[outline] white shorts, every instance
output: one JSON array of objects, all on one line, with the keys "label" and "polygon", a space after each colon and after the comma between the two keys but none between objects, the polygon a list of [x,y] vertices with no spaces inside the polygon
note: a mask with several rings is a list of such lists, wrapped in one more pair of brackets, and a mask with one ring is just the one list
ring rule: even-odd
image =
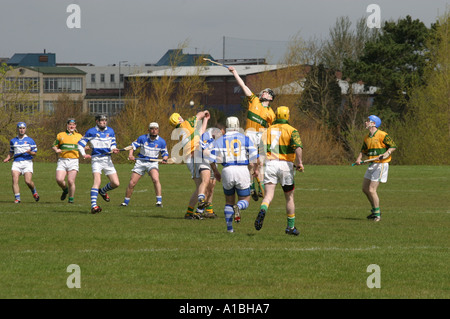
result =
[{"label": "white shorts", "polygon": [[273,183],[271,184],[276,184],[280,183],[281,186],[290,185],[294,185],[294,168],[292,162],[275,160],[271,160],[266,162],[264,176],[264,184]]},{"label": "white shorts", "polygon": [[222,185],[224,189],[232,189],[233,187],[237,189],[246,189],[250,187],[251,181],[250,173],[248,169],[247,165],[232,165],[226,166],[222,169]]},{"label": "white shorts", "polygon": [[365,173],[364,178],[377,182],[386,183],[388,178],[388,175],[389,163],[373,163],[371,164],[370,164]]},{"label": "white shorts", "polygon": [[235,188],[241,190],[249,188],[251,183],[251,177],[247,165],[232,165],[223,167],[221,177],[222,175],[222,184],[224,189],[229,190]]},{"label": "white shorts", "polygon": [[211,168],[209,163],[206,160],[202,159],[202,162],[197,162],[197,159],[194,163],[194,158],[190,157],[186,160],[186,164],[191,174],[191,178],[200,178],[200,171],[205,170],[210,170],[212,178],[214,177],[214,175]]},{"label": "white shorts", "polygon": [[110,175],[116,173],[116,171],[113,163],[110,156],[104,156],[102,157],[92,158],[92,173],[98,173],[102,174],[102,170],[105,174],[106,175]]},{"label": "white shorts", "polygon": [[79,171],[79,160],[76,158],[59,158],[57,162],[57,166],[56,170],[59,171],[73,171],[71,170]]},{"label": "white shorts", "polygon": [[132,170],[132,172],[134,172],[142,176],[143,175],[146,173],[148,173],[153,169],[154,169],[158,170],[159,168],[158,162],[150,161],[146,160],[142,160],[136,159],[136,162]]},{"label": "white shorts", "polygon": [[22,161],[15,161],[13,162],[11,170],[18,171],[23,175],[23,174],[28,173],[28,172],[33,173],[33,161],[31,160],[26,160]]}]

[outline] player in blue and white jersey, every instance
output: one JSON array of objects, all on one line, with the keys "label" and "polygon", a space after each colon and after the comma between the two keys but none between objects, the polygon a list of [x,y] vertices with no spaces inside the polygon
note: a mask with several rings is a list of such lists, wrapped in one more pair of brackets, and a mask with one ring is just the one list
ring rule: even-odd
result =
[{"label": "player in blue and white jersey", "polygon": [[4,160],[5,163],[13,159],[14,161],[11,168],[12,180],[12,187],[15,198],[15,203],[20,203],[21,200],[20,195],[19,179],[20,175],[24,175],[24,180],[26,184],[31,191],[36,202],[39,201],[40,198],[36,190],[35,185],[32,179],[33,171],[33,163],[32,161],[37,152],[37,146],[34,140],[26,135],[27,126],[25,122],[20,122],[16,125],[18,134],[16,137],[10,140],[10,148],[8,156]]},{"label": "player in blue and white jersey", "polygon": [[[199,214],[205,218],[217,218],[217,216],[214,212],[213,205],[213,197],[216,180],[209,161],[209,154],[213,146],[214,141],[225,133],[225,125],[219,122],[216,127],[209,128],[201,135],[199,153],[196,155],[201,156],[201,160],[194,164],[194,170],[199,178],[203,181],[209,180],[209,183],[203,182],[198,184],[192,196],[203,197],[205,201],[204,207],[197,207],[196,213]],[[203,183],[208,184],[204,187],[201,187]],[[202,188],[204,190],[204,194],[200,193]]]},{"label": "player in blue and white jersey", "polygon": [[[93,185],[91,189],[91,213],[95,214],[101,212],[101,207],[97,205],[98,194],[100,194],[105,201],[111,201],[107,192],[116,188],[120,185],[118,176],[111,158],[111,153],[119,153],[116,142],[115,133],[113,129],[107,126],[107,115],[97,115],[95,118],[96,122],[96,126],[88,130],[78,143],[78,148],[84,159],[91,159],[93,177],[94,179]],[[101,182],[101,175],[103,171],[110,181],[102,188],[100,188]],[[89,142],[92,150],[91,154],[86,154],[85,149],[84,149]]]},{"label": "player in blue and white jersey", "polygon": [[[140,136],[131,144],[133,148],[129,152],[128,160],[136,161],[134,168],[132,169],[132,173],[129,184],[126,191],[124,200],[121,206],[128,206],[133,192],[136,185],[142,176],[147,172],[153,181],[156,197],[156,207],[162,207],[162,189],[159,177],[159,166],[158,160],[161,155],[163,164],[167,163],[167,161],[169,154],[167,150],[166,140],[159,136],[159,125],[155,122],[149,123],[149,133]],[[140,151],[136,158],[133,152],[139,148]]]},{"label": "player in blue and white jersey", "polygon": [[[251,179],[249,167],[256,178],[259,166],[258,159],[259,157],[257,149],[253,144],[249,137],[240,132],[239,120],[235,117],[228,117],[226,121],[227,130],[225,134],[215,141],[211,153],[211,166],[218,181],[222,180],[222,183],[225,196],[225,207],[224,212],[228,232],[234,232],[232,224],[233,216],[236,222],[240,222],[240,211],[247,209],[249,205]],[[222,174],[218,171],[216,163],[220,163],[223,165]],[[237,204],[235,198],[236,193],[238,197]]]}]

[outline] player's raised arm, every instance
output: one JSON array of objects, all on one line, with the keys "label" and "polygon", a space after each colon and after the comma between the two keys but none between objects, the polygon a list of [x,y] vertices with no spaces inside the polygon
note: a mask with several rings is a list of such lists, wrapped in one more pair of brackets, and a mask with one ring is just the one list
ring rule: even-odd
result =
[{"label": "player's raised arm", "polygon": [[229,71],[233,74],[236,80],[246,96],[250,96],[253,94],[252,92],[244,82],[237,72],[235,68],[233,66],[229,66],[231,67],[228,67]]}]

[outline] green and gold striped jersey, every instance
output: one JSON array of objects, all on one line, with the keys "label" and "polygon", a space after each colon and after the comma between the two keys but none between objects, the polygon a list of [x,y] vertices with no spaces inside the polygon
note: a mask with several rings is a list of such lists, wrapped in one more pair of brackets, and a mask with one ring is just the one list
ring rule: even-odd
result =
[{"label": "green and gold striped jersey", "polygon": [[[396,144],[390,136],[385,131],[378,130],[372,135],[369,133],[364,139],[363,146],[362,144],[361,152],[366,155],[371,159],[379,156],[383,154],[390,148],[397,148]],[[391,155],[390,157],[374,162],[383,163],[387,163],[391,161]]]},{"label": "green and gold striped jersey", "polygon": [[189,147],[190,153],[193,153],[195,149],[199,146],[200,142],[200,136],[198,131],[196,128],[197,122],[197,118],[198,117],[194,116],[187,119],[181,123],[176,126],[176,128],[181,128],[185,130],[186,131],[184,135],[182,140],[183,146],[183,150],[189,142]]},{"label": "green and gold striped jersey", "polygon": [[72,133],[65,131],[66,132],[61,132],[57,135],[56,139],[53,144],[53,146],[57,146],[63,152],[59,153],[61,158],[79,158],[78,143],[82,137],[82,135],[76,132]]},{"label": "green and gold striped jersey", "polygon": [[298,131],[289,124],[287,120],[277,119],[272,124],[262,135],[261,143],[267,153],[267,160],[280,160],[294,162],[295,158],[295,151],[298,147],[303,148],[302,142]]},{"label": "green and gold striped jersey", "polygon": [[246,130],[251,128],[258,132],[260,128],[266,128],[270,126],[276,117],[274,112],[270,106],[264,107],[261,103],[258,97],[254,94],[250,95],[252,96],[247,97],[248,107],[249,107],[247,117],[246,126]]}]

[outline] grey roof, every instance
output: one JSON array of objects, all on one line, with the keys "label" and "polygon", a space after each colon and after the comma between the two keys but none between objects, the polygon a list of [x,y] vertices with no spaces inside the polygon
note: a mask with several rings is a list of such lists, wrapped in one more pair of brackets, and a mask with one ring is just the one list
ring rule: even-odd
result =
[{"label": "grey roof", "polygon": [[75,67],[24,67],[32,70],[38,72],[45,74],[78,74],[83,75],[87,73]]},{"label": "grey roof", "polygon": [[[180,67],[161,69],[163,70],[152,71],[145,73],[140,73],[129,75],[129,77],[152,77],[175,76],[181,77],[186,76],[191,76],[196,75],[208,77],[209,76],[233,76],[231,72],[225,67],[219,66],[180,66]],[[236,65],[234,67],[238,73],[238,74],[242,76],[280,69],[286,66],[274,65]]]}]

